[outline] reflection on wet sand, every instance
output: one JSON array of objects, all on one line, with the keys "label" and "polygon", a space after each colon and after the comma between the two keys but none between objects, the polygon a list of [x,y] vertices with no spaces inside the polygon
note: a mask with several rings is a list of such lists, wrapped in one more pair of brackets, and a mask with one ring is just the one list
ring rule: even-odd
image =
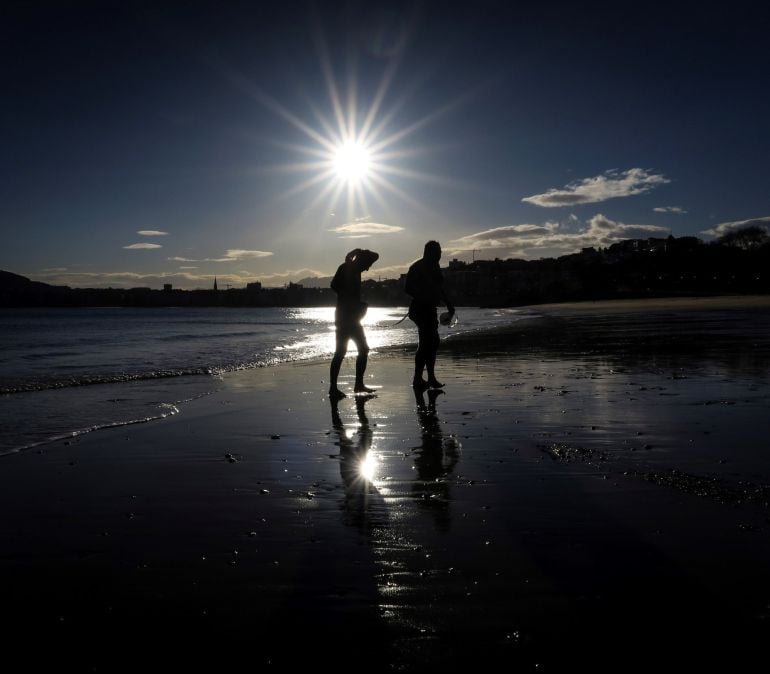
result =
[{"label": "reflection on wet sand", "polygon": [[[450,485],[452,474],[460,459],[461,445],[455,437],[444,432],[436,407],[439,389],[415,393],[416,426],[413,417],[408,429],[419,429],[415,442],[401,449],[395,443],[400,435],[389,422],[392,411],[381,397],[374,401],[375,396],[355,397],[355,416],[343,422],[349,399],[343,399],[343,410],[340,414],[339,401],[331,401],[334,444],[339,447],[339,463],[344,496],[341,506],[343,523],[356,529],[371,553],[376,571],[374,578],[380,598],[378,608],[383,630],[390,635],[393,663],[402,662],[406,654],[427,649],[431,652],[439,629],[435,616],[424,611],[424,596],[427,591],[435,591],[446,571],[437,571],[431,551],[438,535],[450,529],[452,507]],[[373,414],[379,423],[371,424],[368,417]]]},{"label": "reflection on wet sand", "polygon": [[335,445],[339,446],[340,472],[345,492],[343,508],[345,522],[370,534],[373,528],[387,526],[387,513],[385,503],[375,484],[378,461],[374,446],[374,435],[366,413],[365,406],[368,401],[377,397],[373,395],[355,396],[355,401],[358,426],[354,429],[345,428],[339,410],[339,399],[330,399],[333,428],[338,436]]},{"label": "reflection on wet sand", "polygon": [[417,478],[412,487],[412,492],[418,499],[419,506],[432,513],[436,527],[442,530],[448,530],[450,522],[450,485],[448,479],[459,459],[460,444],[454,436],[444,437],[436,409],[436,398],[443,394],[443,390],[433,389],[427,391],[428,400],[427,405],[423,392],[415,389],[415,397],[418,419],[421,430],[421,444],[413,449]]}]

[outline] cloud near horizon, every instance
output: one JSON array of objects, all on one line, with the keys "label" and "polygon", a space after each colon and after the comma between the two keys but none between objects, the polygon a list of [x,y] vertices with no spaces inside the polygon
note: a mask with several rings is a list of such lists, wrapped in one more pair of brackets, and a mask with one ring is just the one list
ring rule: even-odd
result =
[{"label": "cloud near horizon", "polygon": [[584,204],[598,203],[614,198],[627,197],[645,193],[660,185],[671,182],[664,175],[655,173],[641,168],[633,168],[622,172],[614,169],[599,175],[570,183],[561,189],[553,188],[544,193],[522,198],[523,202],[530,203],[541,207],[554,208]]},{"label": "cloud near horizon", "polygon": [[282,272],[260,275],[258,279],[263,285],[268,286],[277,282],[279,286],[290,282],[296,282],[306,278],[328,277],[332,274],[322,272],[314,269],[306,268],[295,270],[289,270]]},{"label": "cloud near horizon", "polygon": [[399,278],[401,274],[407,273],[409,267],[415,260],[409,262],[400,264],[378,267],[376,265],[367,272],[362,275],[364,278],[371,279],[375,279],[379,278],[388,279]]},{"label": "cloud near horizon", "polygon": [[504,251],[506,256],[527,258],[548,257],[578,252],[584,247],[605,247],[622,240],[632,238],[646,238],[669,233],[668,228],[642,224],[626,224],[612,220],[601,214],[597,214],[588,220],[585,225],[576,229],[554,222],[547,222],[541,225],[523,224],[506,226],[485,230],[450,241],[447,245],[447,254],[454,255],[471,250],[488,251],[497,250]]},{"label": "cloud near horizon", "polygon": [[159,244],[148,243],[136,243],[124,246],[123,248],[129,250],[141,250],[158,249],[163,247]]},{"label": "cloud near horizon", "polygon": [[223,257],[215,258],[207,258],[195,259],[177,256],[165,258],[169,261],[176,262],[233,262],[248,259],[258,259],[273,256],[274,252],[255,250],[233,249],[228,249]]},{"label": "cloud near horizon", "polygon": [[295,282],[310,276],[325,276],[322,272],[310,268],[282,273],[262,275],[244,271],[232,273],[192,273],[188,270],[150,273],[124,272],[53,272],[26,274],[29,278],[51,284],[83,288],[116,288],[149,287],[155,289],[161,289],[165,283],[170,283],[176,288],[187,289],[212,288],[215,275],[221,288],[227,283],[236,288],[243,287],[249,282],[260,281],[267,287],[274,285],[280,286],[291,281]]},{"label": "cloud near horizon", "polygon": [[379,223],[357,221],[349,223],[327,230],[335,233],[349,235],[342,238],[361,238],[378,234],[390,234],[399,232],[404,230],[403,227]]},{"label": "cloud near horizon", "polygon": [[136,234],[143,236],[147,236],[151,237],[158,236],[168,236],[169,234],[168,232],[157,230],[138,230]]},{"label": "cloud near horizon", "polygon": [[268,257],[273,255],[273,252],[257,250],[229,249],[225,252],[224,260],[231,260],[254,259]]},{"label": "cloud near horizon", "polygon": [[770,216],[764,216],[740,221],[726,222],[718,224],[712,228],[699,232],[702,234],[714,237],[720,237],[727,233],[753,226],[761,227],[770,234]]}]

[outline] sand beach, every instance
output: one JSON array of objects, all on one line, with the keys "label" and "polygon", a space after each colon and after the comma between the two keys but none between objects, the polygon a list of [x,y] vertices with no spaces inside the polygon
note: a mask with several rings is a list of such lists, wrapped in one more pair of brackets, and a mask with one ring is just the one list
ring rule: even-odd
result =
[{"label": "sand beach", "polygon": [[770,442],[770,298],[739,297],[590,303],[536,307],[541,317],[519,322],[509,330],[444,342],[436,371],[447,388],[416,396],[410,385],[412,353],[405,347],[371,353],[366,383],[379,388],[372,397],[352,396],[352,360],[344,362],[340,386],[350,394],[336,405],[327,399],[328,361],[293,363],[226,374],[219,392],[188,403],[180,414],[144,424],[107,429],[0,458],[0,568],[4,653],[29,671],[52,666],[73,671],[297,671],[298,667],[340,671],[488,671],[497,663],[512,671],[607,671],[692,670],[710,663],[741,671],[764,648],[770,633]]}]

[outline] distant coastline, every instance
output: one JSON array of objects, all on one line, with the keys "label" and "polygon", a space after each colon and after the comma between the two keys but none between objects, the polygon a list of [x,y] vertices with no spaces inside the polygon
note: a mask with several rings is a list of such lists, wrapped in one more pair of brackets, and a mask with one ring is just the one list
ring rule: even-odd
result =
[{"label": "distant coastline", "polygon": [[[616,243],[606,248],[585,248],[579,253],[537,260],[506,259],[480,260],[468,263],[452,259],[443,271],[447,290],[458,306],[509,307],[548,303],[593,300],[770,293],[770,238],[763,230],[749,228],[706,243],[695,237],[631,239]],[[0,307],[260,307],[309,307],[334,305],[335,295],[329,287],[310,287],[311,279],[277,288],[266,288],[256,281],[243,288],[217,289],[215,280],[211,289],[182,290],[166,285],[161,290],[147,287],[123,288],[77,288],[51,285],[0,269]],[[363,291],[370,304],[387,307],[408,305],[403,276],[399,279],[365,280]]]}]

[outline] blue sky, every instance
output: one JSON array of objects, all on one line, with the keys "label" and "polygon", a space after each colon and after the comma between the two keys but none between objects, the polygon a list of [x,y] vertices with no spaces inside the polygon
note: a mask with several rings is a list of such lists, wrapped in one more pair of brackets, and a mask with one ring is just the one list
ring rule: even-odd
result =
[{"label": "blue sky", "polygon": [[[237,287],[257,279],[269,286],[332,272],[352,247],[368,247],[381,253],[372,275],[395,278],[419,254],[426,239],[439,239],[447,257],[549,257],[630,237],[695,235],[707,239],[747,222],[770,226],[770,56],[765,44],[769,23],[758,3],[735,3],[708,10],[697,4],[601,6],[550,3],[535,7],[484,1],[469,3],[279,3],[23,3],[0,10],[3,104],[0,114],[0,226],[3,236],[0,267],[38,280],[80,286],[209,287],[214,276]],[[369,151],[368,167],[351,185],[336,169],[338,147],[348,139]]]}]

